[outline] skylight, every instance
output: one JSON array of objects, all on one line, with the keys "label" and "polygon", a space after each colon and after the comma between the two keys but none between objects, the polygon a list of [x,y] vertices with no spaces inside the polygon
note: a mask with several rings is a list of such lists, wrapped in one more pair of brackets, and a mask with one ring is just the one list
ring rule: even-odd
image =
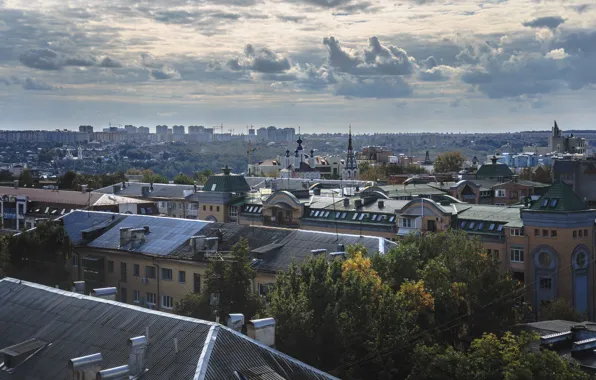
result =
[{"label": "skylight", "polygon": [[476,222],[470,222],[469,227],[469,229],[474,229],[475,223]]},{"label": "skylight", "polygon": [[484,227],[484,223],[482,222],[480,222],[477,227],[477,230],[482,230]]},{"label": "skylight", "polygon": [[462,229],[466,227],[465,226],[467,222],[466,221],[462,221],[460,225],[460,229],[461,227]]},{"label": "skylight", "polygon": [[551,199],[550,203],[550,207],[553,208],[555,208],[556,207],[558,203],[558,199]]},{"label": "skylight", "polygon": [[547,198],[543,200],[541,206],[542,207],[547,207],[548,203],[549,203],[549,199]]},{"label": "skylight", "polygon": [[345,213],[344,211],[341,215],[341,219],[345,219],[347,215],[346,211]]},{"label": "skylight", "polygon": [[493,231],[495,228],[495,224],[493,223],[491,223],[489,227],[489,231]]},{"label": "skylight", "polygon": [[389,220],[389,222],[393,222],[395,220],[395,216],[391,216]]},{"label": "skylight", "polygon": [[502,223],[501,225],[498,225],[497,231],[502,231],[503,227]]},{"label": "skylight", "polygon": [[356,220],[357,216],[358,218],[358,213],[355,213],[352,219],[352,220]]}]

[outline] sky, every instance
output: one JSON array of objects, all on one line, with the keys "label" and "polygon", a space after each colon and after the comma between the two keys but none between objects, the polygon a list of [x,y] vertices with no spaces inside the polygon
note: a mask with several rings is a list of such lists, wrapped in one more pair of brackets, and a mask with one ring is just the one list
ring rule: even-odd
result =
[{"label": "sky", "polygon": [[562,129],[596,129],[596,3],[589,0],[401,0],[100,0],[0,0],[0,129],[75,129],[86,123],[101,128],[111,125],[221,125],[237,133],[246,133],[246,126],[300,127],[303,132],[342,132],[351,124],[355,133],[394,132],[491,132],[549,129],[555,118]]}]

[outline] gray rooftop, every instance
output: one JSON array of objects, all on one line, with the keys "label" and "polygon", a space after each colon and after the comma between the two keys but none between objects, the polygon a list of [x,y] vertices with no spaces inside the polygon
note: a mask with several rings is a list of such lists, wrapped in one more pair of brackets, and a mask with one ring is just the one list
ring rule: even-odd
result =
[{"label": "gray rooftop", "polygon": [[520,214],[520,207],[514,207],[499,206],[487,205],[464,204],[454,204],[458,211],[457,215],[459,220],[469,220],[488,221],[505,223],[506,226],[511,227],[519,227],[523,226]]},{"label": "gray rooftop", "polygon": [[[70,359],[97,353],[103,354],[102,369],[111,368],[129,363],[127,339],[145,334],[145,327],[149,328],[149,347],[147,351],[147,372],[143,373],[142,379],[194,379],[225,380],[234,378],[234,371],[245,371],[265,366],[287,379],[309,380],[334,379],[328,375],[221,325],[206,321],[169,314],[107,300],[77,294],[5,277],[0,283],[0,350],[35,338],[49,344],[22,363],[12,375],[0,369],[0,380],[24,379],[29,380],[64,380],[67,376],[67,366]],[[173,338],[178,340],[178,354],[174,349]]]},{"label": "gray rooftop", "polygon": [[[151,183],[133,182],[127,182],[124,187],[119,183],[95,190],[96,193],[111,194],[115,194],[120,196],[143,197],[142,191],[143,187],[154,187],[145,198],[170,198],[183,199],[195,192],[195,186],[193,185],[167,184]],[[114,192],[114,186],[116,186],[118,190]]]}]

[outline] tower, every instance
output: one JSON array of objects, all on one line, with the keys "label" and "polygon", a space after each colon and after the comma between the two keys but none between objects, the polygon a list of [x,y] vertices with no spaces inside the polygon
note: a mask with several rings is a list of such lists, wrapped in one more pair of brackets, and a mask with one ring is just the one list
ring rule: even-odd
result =
[{"label": "tower", "polygon": [[342,171],[342,180],[355,180],[359,179],[359,172],[357,162],[355,155],[353,151],[352,139],[351,128],[351,124],[349,130],[348,147],[347,154],[343,170]]},{"label": "tower", "polygon": [[297,141],[298,145],[297,149],[298,153],[299,160],[296,165],[297,168],[300,167],[300,163],[304,161],[304,154],[302,145],[303,141],[299,134],[299,137]]},{"label": "tower", "polygon": [[77,150],[78,150],[77,154],[78,160],[83,160],[83,150],[81,146],[79,146]]},{"label": "tower", "polygon": [[311,149],[310,151],[309,162],[309,166],[313,169],[315,169],[315,162],[314,149]]},{"label": "tower", "polygon": [[290,152],[288,148],[285,153],[284,162],[284,168],[282,169],[286,169],[292,165],[290,154]]}]

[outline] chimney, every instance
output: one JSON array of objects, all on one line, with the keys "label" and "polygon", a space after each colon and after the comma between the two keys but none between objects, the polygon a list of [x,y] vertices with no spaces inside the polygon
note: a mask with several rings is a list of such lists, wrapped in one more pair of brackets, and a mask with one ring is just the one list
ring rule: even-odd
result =
[{"label": "chimney", "polygon": [[107,287],[103,288],[96,288],[92,290],[91,294],[93,297],[116,301],[117,289],[116,287]]},{"label": "chimney", "polygon": [[129,348],[129,358],[128,365],[130,372],[130,376],[136,377],[140,375],[147,370],[145,364],[146,358],[147,340],[145,336],[137,336],[139,337],[130,338],[128,342]]},{"label": "chimney", "polygon": [[123,180],[122,182],[122,189],[125,189],[126,188],[126,184]]},{"label": "chimney", "polygon": [[343,200],[343,204],[345,207],[349,207],[350,202],[349,199],[350,198],[344,198]]},{"label": "chimney", "polygon": [[113,185],[113,194],[118,194],[116,193],[120,192],[121,188],[121,185],[117,184],[119,185]]},{"label": "chimney", "polygon": [[379,200],[378,203],[378,208],[382,209],[383,207],[384,209],[384,202],[383,200]]},{"label": "chimney", "polygon": [[317,195],[321,195],[321,189],[317,187],[318,188],[314,188],[313,190],[313,194],[319,196]]},{"label": "chimney", "polygon": [[81,192],[83,193],[87,193],[87,189],[88,185],[84,184],[82,185],[81,186]]},{"label": "chimney", "polygon": [[345,245],[343,244],[337,244],[337,252],[345,252]]},{"label": "chimney", "polygon": [[150,232],[150,227],[148,226],[144,226],[143,229],[145,234],[151,233]]},{"label": "chimney", "polygon": [[275,318],[263,318],[265,319],[250,320],[247,326],[247,335],[251,338],[267,346],[271,347],[275,346]]},{"label": "chimney", "polygon": [[227,322],[227,326],[232,329],[238,332],[241,332],[244,324],[244,315],[240,313],[233,313],[228,315]]},{"label": "chimney", "polygon": [[362,208],[362,201],[361,199],[357,199],[356,201],[355,199],[355,208],[358,209]]},{"label": "chimney", "polygon": [[120,245],[121,247],[127,245],[129,242],[131,238],[131,233],[132,227],[121,227],[120,230]]},{"label": "chimney", "polygon": [[103,370],[97,373],[96,380],[128,380],[131,373],[128,365],[121,366]]},{"label": "chimney", "polygon": [[136,228],[130,230],[130,237],[131,249],[135,249],[137,248],[144,243],[145,239],[145,229],[143,228]]},{"label": "chimney", "polygon": [[150,189],[149,186],[142,186],[141,189],[141,194],[142,196],[146,196],[148,195],[150,191],[148,190]]},{"label": "chimney", "polygon": [[19,180],[14,180],[13,182],[15,190],[16,189],[20,188],[19,187]]},{"label": "chimney", "polygon": [[67,380],[92,379],[102,367],[103,357],[101,353],[97,353],[95,354],[89,355],[77,358],[70,359],[68,363],[68,373]]},{"label": "chimney", "polygon": [[74,284],[74,292],[84,295],[85,293],[85,281],[75,281]]}]

